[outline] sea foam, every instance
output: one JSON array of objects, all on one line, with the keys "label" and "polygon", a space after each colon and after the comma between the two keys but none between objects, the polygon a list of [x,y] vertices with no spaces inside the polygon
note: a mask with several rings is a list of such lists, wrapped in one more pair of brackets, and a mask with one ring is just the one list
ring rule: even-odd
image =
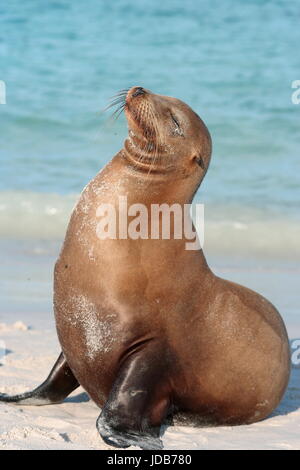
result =
[{"label": "sea foam", "polygon": [[[291,259],[300,258],[300,224],[298,220],[287,215],[277,214],[251,206],[239,205],[220,205],[207,203],[205,207],[204,228],[204,251],[208,250],[215,254],[256,254],[260,256],[287,258]],[[27,192],[0,192],[0,238],[16,240],[32,239],[41,240],[59,240],[63,239],[71,212],[78,199],[78,194],[67,195]]]}]

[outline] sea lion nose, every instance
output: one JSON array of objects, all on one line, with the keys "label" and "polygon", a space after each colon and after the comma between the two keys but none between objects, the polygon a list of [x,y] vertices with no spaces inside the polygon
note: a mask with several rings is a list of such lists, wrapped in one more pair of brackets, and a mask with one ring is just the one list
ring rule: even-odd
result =
[{"label": "sea lion nose", "polygon": [[138,87],[134,87],[129,91],[132,93],[130,93],[132,97],[134,97],[145,94],[146,92],[143,87],[136,86]]}]

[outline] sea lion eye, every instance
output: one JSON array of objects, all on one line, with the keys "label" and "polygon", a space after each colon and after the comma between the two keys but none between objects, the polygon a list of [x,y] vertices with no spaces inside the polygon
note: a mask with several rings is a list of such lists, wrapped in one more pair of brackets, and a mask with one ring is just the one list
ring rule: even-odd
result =
[{"label": "sea lion eye", "polygon": [[178,128],[180,128],[179,122],[178,121],[175,116],[171,113],[171,117],[173,121]]},{"label": "sea lion eye", "polygon": [[203,170],[205,169],[205,165],[203,159],[201,155],[197,155],[194,157],[194,161],[196,161],[196,162]]},{"label": "sea lion eye", "polygon": [[173,134],[181,135],[182,137],[183,133],[183,132],[181,128],[180,129],[180,125],[178,119],[171,113],[170,112],[171,118],[172,120],[175,125],[175,128],[173,130]]}]

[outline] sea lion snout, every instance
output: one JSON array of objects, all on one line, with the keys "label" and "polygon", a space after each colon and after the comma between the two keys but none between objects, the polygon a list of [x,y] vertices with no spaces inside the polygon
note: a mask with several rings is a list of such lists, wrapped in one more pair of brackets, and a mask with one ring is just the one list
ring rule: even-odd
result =
[{"label": "sea lion snout", "polygon": [[132,92],[132,96],[134,97],[145,94],[145,90],[141,87],[135,87],[135,88]]},{"label": "sea lion snout", "polygon": [[143,87],[139,86],[135,86],[131,88],[130,88],[128,92],[127,93],[126,98],[126,102],[129,103],[131,99],[142,95],[145,95],[147,92]]}]

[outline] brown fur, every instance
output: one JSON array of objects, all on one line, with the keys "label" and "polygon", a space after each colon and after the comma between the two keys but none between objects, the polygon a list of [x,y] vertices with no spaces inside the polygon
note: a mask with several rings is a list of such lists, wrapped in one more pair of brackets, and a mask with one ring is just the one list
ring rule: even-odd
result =
[{"label": "brown fur", "polygon": [[[208,267],[202,251],[186,251],[185,240],[99,240],[96,234],[96,210],[99,205],[108,202],[117,206],[118,196],[127,195],[129,204],[142,203],[149,207],[154,203],[185,204],[191,201],[207,170],[211,152],[211,141],[209,133],[204,124],[191,108],[177,99],[156,95],[148,91],[135,97],[133,88],[127,94],[125,111],[129,127],[129,135],[124,147],[100,173],[85,188],[72,214],[63,248],[55,268],[55,288],[54,301],[58,334],[64,354],[71,369],[78,380],[99,406],[104,405],[123,360],[150,343],[164,345],[164,351],[171,359],[162,365],[161,393],[153,413],[159,413],[160,405],[169,398],[176,407],[211,419],[215,422],[235,424],[258,421],[270,414],[281,400],[289,378],[289,349],[286,331],[279,313],[266,299],[251,290],[215,276]],[[180,124],[180,129],[172,118],[173,113]]]}]

